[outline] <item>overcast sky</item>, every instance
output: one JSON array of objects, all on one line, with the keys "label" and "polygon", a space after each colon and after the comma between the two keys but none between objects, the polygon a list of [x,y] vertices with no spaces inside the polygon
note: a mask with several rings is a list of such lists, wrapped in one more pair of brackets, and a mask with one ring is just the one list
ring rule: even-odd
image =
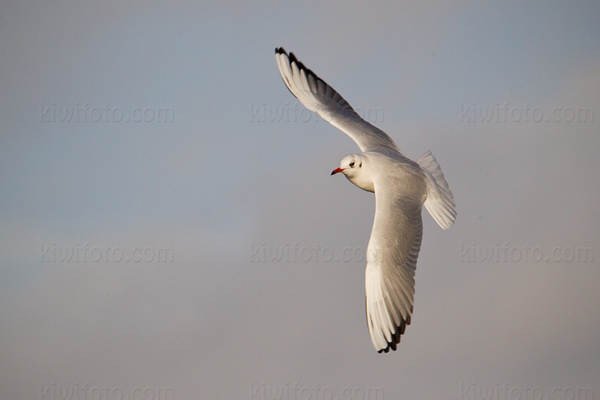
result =
[{"label": "overcast sky", "polygon": [[[145,1],[74,2],[61,0],[0,3],[0,360],[0,398],[13,400],[224,399],[482,399],[600,399],[600,178],[600,4],[595,1],[411,2],[261,2],[175,1],[161,4]],[[380,355],[373,348],[364,319],[364,256],[374,213],[374,195],[357,189],[342,177],[329,175],[344,156],[359,150],[348,137],[302,107],[280,81],[273,52],[279,45],[290,51],[337,90],[371,122],[390,134],[407,157],[415,159],[430,149],[441,164],[456,200],[459,217],[450,231],[442,231],[429,215],[424,215],[424,237],[417,268],[415,312],[396,352]]]}]

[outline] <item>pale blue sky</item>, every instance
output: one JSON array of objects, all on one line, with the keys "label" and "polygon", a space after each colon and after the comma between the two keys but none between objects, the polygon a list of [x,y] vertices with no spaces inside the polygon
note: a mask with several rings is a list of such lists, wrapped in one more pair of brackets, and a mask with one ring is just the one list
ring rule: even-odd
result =
[{"label": "pale blue sky", "polygon": [[[538,387],[549,397],[553,388],[588,388],[600,398],[600,293],[599,138],[600,102],[600,6],[597,1],[475,2],[235,2],[93,2],[49,1],[0,3],[0,212],[0,397],[10,399],[50,398],[42,385],[118,387],[133,400],[134,387],[171,387],[176,399],[268,398],[255,388],[327,387],[340,399],[345,388],[379,388],[387,399],[465,399],[465,385],[492,390],[499,383],[520,389]],[[278,76],[273,49],[283,45],[342,94],[356,109],[381,111],[383,118],[375,123],[391,135],[407,156],[416,159],[428,149],[435,154],[455,195],[459,214],[456,225],[446,233],[426,214],[424,240],[419,259],[414,318],[395,354],[379,355],[372,349],[364,317],[364,261],[328,262],[322,258],[256,262],[256,249],[322,248],[338,257],[346,249],[365,249],[371,228],[375,198],[330,173],[344,155],[358,151],[350,139],[315,116],[307,122],[256,120],[257,107],[268,113],[299,107]],[[132,257],[135,249],[172,249],[171,260],[63,262],[50,257],[53,248],[85,248],[109,247]],[[149,110],[147,120],[126,122],[105,112],[101,122],[53,121],[53,111],[75,108],[117,109],[132,119],[134,110]],[[502,106],[521,118],[465,121],[465,106],[471,114],[502,112]],[[482,256],[479,251],[514,252],[507,262]],[[534,108],[542,121],[523,120]],[[541,254],[558,258],[547,262],[534,259]],[[166,109],[173,118],[159,121]],[[584,253],[572,260],[569,251]]]}]

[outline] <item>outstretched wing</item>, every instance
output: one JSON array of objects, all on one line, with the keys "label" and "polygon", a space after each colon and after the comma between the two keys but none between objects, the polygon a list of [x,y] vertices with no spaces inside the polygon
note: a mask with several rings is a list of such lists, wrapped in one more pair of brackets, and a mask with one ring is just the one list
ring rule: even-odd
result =
[{"label": "outstretched wing", "polygon": [[283,80],[290,91],[306,108],[317,113],[324,119],[351,137],[363,152],[374,151],[390,154],[400,154],[398,147],[386,133],[362,119],[341,95],[309,69],[296,59],[293,53],[287,54],[283,48],[276,48],[275,51],[278,67]]},{"label": "outstretched wing", "polygon": [[403,197],[381,185],[375,184],[376,206],[375,218],[367,252],[367,265],[365,278],[367,323],[373,345],[378,352],[389,352],[390,348],[395,351],[406,326],[410,324],[414,301],[416,264],[421,244],[422,232],[421,203],[412,199]]}]

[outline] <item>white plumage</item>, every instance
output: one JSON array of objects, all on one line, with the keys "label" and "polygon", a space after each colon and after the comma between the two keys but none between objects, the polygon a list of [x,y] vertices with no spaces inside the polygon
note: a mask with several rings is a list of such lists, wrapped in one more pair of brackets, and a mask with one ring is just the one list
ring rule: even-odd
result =
[{"label": "white plumage", "polygon": [[367,253],[367,263],[365,277],[367,322],[372,342],[378,353],[394,350],[411,319],[413,311],[416,263],[421,244],[422,232],[421,210],[423,204],[441,228],[448,229],[457,217],[452,193],[434,156],[428,151],[416,162],[405,157],[387,134],[361,118],[341,95],[295,58],[294,53],[287,54],[282,47],[275,50],[278,67],[284,82],[290,91],[306,108],[317,113],[327,121],[344,132],[356,142],[362,153],[346,156],[332,174],[341,172],[359,188],[376,193],[376,211]]}]

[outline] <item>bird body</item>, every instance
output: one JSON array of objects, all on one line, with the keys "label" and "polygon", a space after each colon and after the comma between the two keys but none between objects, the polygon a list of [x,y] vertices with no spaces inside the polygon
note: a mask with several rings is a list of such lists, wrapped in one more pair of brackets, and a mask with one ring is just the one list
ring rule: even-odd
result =
[{"label": "bird body", "polygon": [[373,345],[379,353],[395,350],[406,327],[410,324],[413,311],[416,263],[421,245],[422,233],[421,211],[423,204],[441,228],[448,229],[456,217],[455,205],[452,194],[437,161],[430,152],[426,152],[416,163],[403,155],[390,136],[361,118],[341,95],[295,58],[294,53],[287,54],[283,48],[276,48],[275,53],[280,73],[284,82],[292,94],[304,105],[344,132],[356,142],[363,153],[348,155],[341,160],[340,165],[331,174],[343,173],[347,179],[361,189],[375,193],[376,208],[373,226],[367,250],[367,262],[365,278],[367,323]]}]

